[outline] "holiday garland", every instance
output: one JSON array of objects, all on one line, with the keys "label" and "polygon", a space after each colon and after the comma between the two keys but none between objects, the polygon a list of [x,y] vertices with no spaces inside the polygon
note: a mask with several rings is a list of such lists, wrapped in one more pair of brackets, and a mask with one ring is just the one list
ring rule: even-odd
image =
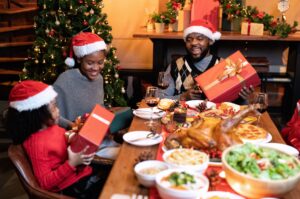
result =
[{"label": "holiday garland", "polygon": [[284,38],[288,36],[288,34],[295,32],[297,27],[298,23],[297,21],[294,21],[293,25],[288,24],[285,20],[276,19],[271,15],[265,12],[260,11],[255,7],[248,6],[246,7],[243,6],[235,0],[220,0],[220,5],[223,9],[223,13],[227,15],[227,20],[231,20],[234,18],[243,18],[247,21],[249,22],[260,23],[264,24],[264,30],[265,30],[269,31],[271,35],[276,35],[282,38]]}]

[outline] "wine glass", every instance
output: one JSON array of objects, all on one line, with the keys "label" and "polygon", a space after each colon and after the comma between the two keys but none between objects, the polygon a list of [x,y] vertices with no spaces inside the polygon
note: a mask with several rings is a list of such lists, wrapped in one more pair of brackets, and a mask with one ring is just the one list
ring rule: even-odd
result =
[{"label": "wine glass", "polygon": [[261,92],[254,94],[254,96],[253,103],[255,104],[259,104],[260,106],[257,110],[261,113],[258,117],[258,119],[257,123],[261,122],[260,121],[261,114],[265,112],[267,110],[268,104],[268,97],[267,93]]},{"label": "wine glass", "polygon": [[163,90],[167,88],[168,88],[169,84],[169,83],[166,77],[166,73],[164,71],[160,71],[162,72],[159,72],[158,76],[158,80],[157,84],[159,88]]},{"label": "wine glass", "polygon": [[151,110],[150,121],[145,123],[150,127],[154,126],[155,122],[153,120],[153,109],[159,102],[158,92],[158,88],[153,86],[148,86],[150,87],[147,87],[145,98],[145,101],[148,106],[151,107]]},{"label": "wine glass", "polygon": [[165,95],[165,91],[164,91],[167,87],[168,89],[169,84],[168,79],[166,77],[166,72],[162,71],[158,73],[157,85],[159,89],[160,88],[159,92],[159,96],[162,98],[164,98]]}]

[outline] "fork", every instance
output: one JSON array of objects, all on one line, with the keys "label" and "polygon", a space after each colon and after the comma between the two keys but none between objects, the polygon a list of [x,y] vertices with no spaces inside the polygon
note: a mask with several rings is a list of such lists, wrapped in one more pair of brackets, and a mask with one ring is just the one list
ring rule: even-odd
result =
[{"label": "fork", "polygon": [[133,142],[134,142],[142,140],[148,139],[152,138],[150,139],[155,139],[161,136],[160,135],[160,134],[157,133],[153,131],[152,131],[145,136],[147,137],[144,137],[136,138],[128,141]]}]

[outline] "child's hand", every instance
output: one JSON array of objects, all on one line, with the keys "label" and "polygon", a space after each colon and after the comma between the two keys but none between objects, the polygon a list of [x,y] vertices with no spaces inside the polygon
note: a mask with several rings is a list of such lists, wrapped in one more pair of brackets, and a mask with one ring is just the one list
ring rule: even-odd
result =
[{"label": "child's hand", "polygon": [[74,167],[75,167],[82,164],[87,165],[89,165],[93,159],[95,154],[96,153],[86,154],[85,153],[89,147],[90,146],[87,146],[81,151],[77,153],[76,153],[72,151],[70,145],[67,150],[68,150],[68,156],[69,160],[68,160],[70,165]]}]

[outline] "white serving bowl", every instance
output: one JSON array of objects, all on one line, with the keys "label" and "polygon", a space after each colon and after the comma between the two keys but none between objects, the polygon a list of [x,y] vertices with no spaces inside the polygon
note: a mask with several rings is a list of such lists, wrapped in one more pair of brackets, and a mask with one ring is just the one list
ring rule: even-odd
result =
[{"label": "white serving bowl", "polygon": [[[228,184],[238,193],[244,196],[251,198],[277,197],[283,196],[286,193],[290,191],[295,188],[295,186],[299,183],[300,179],[300,172],[297,172],[296,174],[285,179],[271,180],[273,179],[264,179],[256,178],[250,175],[240,172],[228,164],[227,160],[227,156],[234,150],[239,149],[245,145],[236,145],[226,149],[222,154],[222,161],[223,167],[226,177]],[[300,161],[295,157],[276,149],[266,146],[257,145],[257,147],[266,148],[270,150],[275,150],[279,154],[284,154],[292,158],[296,165],[300,165]],[[250,154],[244,157],[251,157]],[[268,158],[264,158],[261,160],[265,160]]]},{"label": "white serving bowl", "polygon": [[281,151],[290,155],[297,157],[299,156],[299,151],[295,148],[291,146],[286,144],[276,143],[261,143],[260,145],[276,149],[277,150]]},{"label": "white serving bowl", "polygon": [[146,187],[150,187],[155,185],[155,178],[158,172],[168,169],[169,167],[167,164],[161,161],[155,160],[146,160],[148,161],[143,161],[137,164],[134,168],[135,175],[136,175],[139,182],[141,184]]},{"label": "white serving bowl", "polygon": [[166,151],[163,155],[163,159],[171,168],[184,169],[204,173],[208,166],[209,162],[209,157],[206,153],[196,150],[183,148],[181,149],[174,149]]},{"label": "white serving bowl", "polygon": [[[202,195],[203,195],[208,191],[209,185],[209,180],[202,174],[198,172],[194,172],[184,169],[168,169],[157,174],[155,179],[156,183],[156,187],[158,191],[161,198],[164,199],[197,199]],[[180,172],[184,172],[190,175],[192,175],[195,180],[196,184],[195,184],[193,189],[183,189],[182,187],[178,188],[175,187],[170,184],[168,180],[168,176],[169,176],[173,173],[182,173]]]}]

